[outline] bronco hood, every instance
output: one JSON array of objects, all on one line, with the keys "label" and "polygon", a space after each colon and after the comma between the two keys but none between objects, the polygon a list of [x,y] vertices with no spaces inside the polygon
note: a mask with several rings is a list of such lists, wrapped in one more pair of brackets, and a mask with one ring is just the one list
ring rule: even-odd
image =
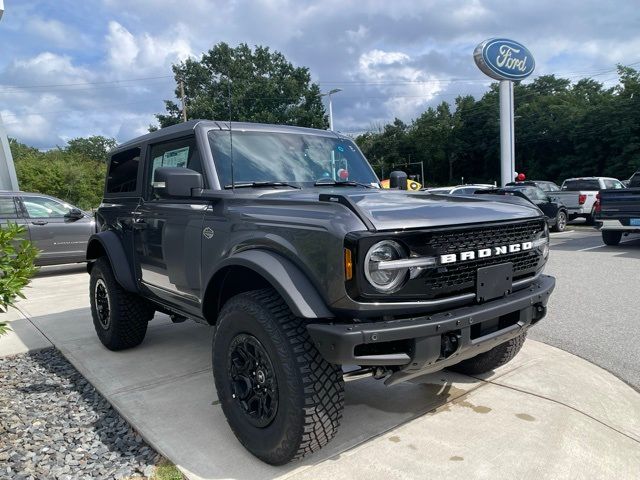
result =
[{"label": "bronco hood", "polygon": [[353,210],[370,229],[381,230],[392,230],[494,222],[525,219],[541,216],[540,210],[532,204],[518,197],[511,197],[487,195],[477,196],[436,195],[423,192],[408,192],[378,189],[364,190],[347,190],[348,186],[338,188],[307,189],[296,192],[274,192],[268,196],[304,200],[319,199],[323,201],[340,203]]}]

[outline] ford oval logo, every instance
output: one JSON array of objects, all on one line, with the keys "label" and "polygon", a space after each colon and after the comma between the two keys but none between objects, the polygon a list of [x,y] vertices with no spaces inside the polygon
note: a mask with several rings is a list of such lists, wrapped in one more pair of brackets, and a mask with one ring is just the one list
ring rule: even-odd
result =
[{"label": "ford oval logo", "polygon": [[535,61],[530,51],[521,44],[515,41],[507,39],[498,38],[496,39],[488,39],[477,46],[474,52],[474,59],[477,65],[484,73],[492,78],[499,80],[521,80],[529,76],[533,71],[535,67]]}]

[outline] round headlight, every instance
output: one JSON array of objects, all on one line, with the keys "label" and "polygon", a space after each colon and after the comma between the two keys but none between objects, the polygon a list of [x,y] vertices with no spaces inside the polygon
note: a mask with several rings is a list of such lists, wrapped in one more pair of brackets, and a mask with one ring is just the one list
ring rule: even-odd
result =
[{"label": "round headlight", "polygon": [[379,262],[398,260],[408,258],[401,245],[394,241],[386,240],[377,243],[370,248],[365,257],[364,266],[365,277],[376,290],[386,293],[392,293],[401,287],[407,276],[408,272],[408,268],[392,269],[378,269]]}]

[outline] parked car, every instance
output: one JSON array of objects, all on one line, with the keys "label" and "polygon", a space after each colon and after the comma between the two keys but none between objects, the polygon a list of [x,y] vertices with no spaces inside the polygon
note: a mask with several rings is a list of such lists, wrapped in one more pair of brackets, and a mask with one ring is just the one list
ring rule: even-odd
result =
[{"label": "parked car", "polygon": [[554,231],[559,232],[564,231],[567,223],[568,214],[566,206],[560,202],[556,201],[540,188],[534,185],[519,182],[519,183],[506,186],[502,188],[490,189],[477,191],[477,193],[482,194],[513,195],[519,196],[527,200],[537,206],[546,216],[549,227]]},{"label": "parked car", "polygon": [[580,217],[585,218],[588,224],[593,224],[594,220],[596,196],[600,190],[611,189],[622,189],[626,187],[618,179],[607,177],[581,177],[577,178],[571,178],[564,181],[561,187],[561,192],[553,192],[553,197],[564,204],[567,208],[570,221]]},{"label": "parked car", "polygon": [[615,246],[619,244],[623,235],[628,235],[632,233],[640,233],[640,170],[629,179],[629,188],[602,190],[598,193],[595,208],[595,217],[597,228],[601,231],[603,242],[607,245]]},{"label": "parked car", "polygon": [[446,187],[439,187],[423,189],[422,190],[432,194],[440,194],[463,195],[469,195],[474,194],[477,190],[493,188],[495,187],[493,185],[483,184],[465,184],[467,185],[462,185]]},{"label": "parked car", "polygon": [[542,273],[549,254],[548,227],[540,210],[524,200],[437,195],[403,190],[382,189],[370,165],[351,138],[332,132],[298,127],[199,120],[186,122],[150,133],[119,146],[111,155],[103,202],[97,212],[98,231],[88,243],[91,313],[99,340],[112,351],[139,346],[156,311],[168,313],[178,322],[187,318],[215,326],[212,357],[213,373],[220,405],[234,434],[251,453],[270,464],[282,464],[318,450],[335,436],[344,409],[343,365],[360,365],[359,375],[368,373],[390,385],[446,368],[473,374],[490,371],[512,359],[523,345],[528,328],[542,319],[556,280]]},{"label": "parked car", "polygon": [[41,251],[36,261],[36,265],[49,265],[82,262],[86,261],[86,249],[89,238],[95,231],[95,222],[91,215],[62,200],[49,196],[37,193],[0,191],[0,224],[17,223],[26,227],[30,241]]},{"label": "parked car", "polygon": [[552,192],[557,192],[562,189],[555,183],[550,181],[532,180],[526,180],[524,181],[507,183],[506,186],[525,185],[534,186],[539,188],[545,192],[549,193]]}]

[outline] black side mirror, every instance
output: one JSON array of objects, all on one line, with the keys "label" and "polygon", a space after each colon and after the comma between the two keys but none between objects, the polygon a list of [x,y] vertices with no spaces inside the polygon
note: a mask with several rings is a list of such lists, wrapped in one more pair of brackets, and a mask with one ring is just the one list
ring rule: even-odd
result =
[{"label": "black side mirror", "polygon": [[198,191],[203,189],[203,178],[201,174],[190,169],[175,167],[160,167],[155,170],[154,175],[154,180],[153,185],[159,195],[166,197],[190,197],[194,195],[194,190]]},{"label": "black side mirror", "polygon": [[84,216],[83,212],[80,209],[76,208],[72,208],[66,215],[65,213],[65,218],[76,220],[83,218]]},{"label": "black side mirror", "polygon": [[394,189],[407,190],[407,174],[402,171],[391,171],[389,179],[389,185],[390,189]]}]

